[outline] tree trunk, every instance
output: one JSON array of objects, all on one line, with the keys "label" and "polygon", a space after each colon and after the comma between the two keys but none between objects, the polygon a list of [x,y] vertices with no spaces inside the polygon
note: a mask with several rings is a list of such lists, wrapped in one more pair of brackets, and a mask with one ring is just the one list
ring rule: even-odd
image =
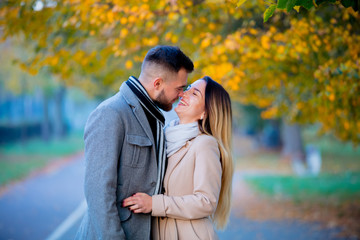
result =
[{"label": "tree trunk", "polygon": [[31,115],[32,99],[26,94],[22,94],[21,96],[21,100],[23,103],[23,115],[21,131],[21,142],[24,144],[26,144],[31,134],[30,130],[31,122]]},{"label": "tree trunk", "polygon": [[283,121],[283,132],[282,130],[283,146],[282,153],[285,158],[290,159],[293,167],[294,172],[299,175],[303,175],[307,173],[306,164],[306,156],[304,148],[303,141],[301,134],[301,128],[298,124],[294,124],[290,125]]},{"label": "tree trunk", "polygon": [[25,98],[24,94],[22,94],[17,97],[17,103],[22,111],[21,112],[19,118],[20,116],[20,141],[22,145],[25,145],[27,142],[27,132],[26,128],[27,124],[27,120],[25,114]]},{"label": "tree trunk", "polygon": [[54,108],[55,112],[54,125],[54,131],[55,137],[60,138],[61,138],[65,137],[66,133],[66,128],[64,113],[64,101],[66,90],[64,86],[60,86],[55,92],[55,104]]},{"label": "tree trunk", "polygon": [[44,141],[48,141],[50,138],[50,128],[49,111],[49,98],[47,97],[45,92],[43,90],[43,111],[42,128],[42,138]]}]

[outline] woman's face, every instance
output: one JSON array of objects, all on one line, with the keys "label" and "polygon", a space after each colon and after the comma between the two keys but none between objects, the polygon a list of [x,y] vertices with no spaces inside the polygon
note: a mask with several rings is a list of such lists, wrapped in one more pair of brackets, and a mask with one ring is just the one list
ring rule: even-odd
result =
[{"label": "woman's face", "polygon": [[184,124],[194,122],[204,117],[205,111],[205,95],[206,81],[201,79],[194,82],[193,84],[189,85],[188,89],[184,92],[181,98],[179,103],[175,109],[175,111],[179,117],[181,124]]}]

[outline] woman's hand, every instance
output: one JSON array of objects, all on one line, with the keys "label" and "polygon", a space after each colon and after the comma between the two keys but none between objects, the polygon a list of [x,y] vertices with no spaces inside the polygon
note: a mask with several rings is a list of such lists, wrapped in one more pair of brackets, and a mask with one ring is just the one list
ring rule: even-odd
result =
[{"label": "woman's hand", "polygon": [[133,211],[135,213],[150,213],[152,210],[152,197],[144,193],[137,193],[132,196],[127,198],[123,201],[123,207],[129,207],[129,210]]}]

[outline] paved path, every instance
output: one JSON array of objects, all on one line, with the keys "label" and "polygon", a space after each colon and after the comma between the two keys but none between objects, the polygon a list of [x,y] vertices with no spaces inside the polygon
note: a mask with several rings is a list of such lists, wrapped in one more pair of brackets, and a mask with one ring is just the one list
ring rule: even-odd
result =
[{"label": "paved path", "polygon": [[[84,166],[82,157],[77,157],[76,159],[58,167],[41,173],[21,183],[17,184],[0,196],[0,240],[5,240],[12,239],[16,240],[29,239],[51,239],[68,240],[73,238],[80,223],[79,213],[81,215],[85,209],[82,203],[84,198],[83,191]],[[234,212],[231,216],[230,223],[225,231],[218,233],[221,240],[233,239],[256,240],[280,240],[284,239],[301,240],[321,240],[342,239],[340,238],[335,238],[340,229],[322,229],[318,223],[301,222],[296,220],[288,221],[254,221],[243,218],[239,212],[235,203],[234,206]],[[242,189],[243,183],[240,174],[236,174],[234,178],[234,203],[245,201],[244,192],[235,189]]]},{"label": "paved path", "polygon": [[345,238],[337,238],[336,236],[340,229],[327,229],[325,230],[321,228],[320,224],[316,223],[306,223],[293,220],[294,221],[253,221],[245,219],[237,218],[231,215],[230,222],[225,232],[218,232],[219,238],[222,240],[291,240],[316,240],[347,239]]},{"label": "paved path", "polygon": [[233,191],[232,212],[230,217],[230,221],[225,231],[218,231],[219,238],[222,240],[285,240],[331,240],[348,239],[346,238],[338,238],[337,236],[340,231],[338,228],[324,229],[320,223],[310,222],[302,222],[298,220],[251,220],[244,217],[245,213],[251,208],[260,208],[258,209],[250,209],[253,211],[261,211],[259,204],[267,204],[259,198],[245,183],[243,179],[244,175],[249,174],[249,172],[235,172],[233,179]]},{"label": "paved path", "polygon": [[78,156],[77,158],[63,165],[51,167],[33,177],[26,179],[26,181],[16,184],[6,191],[0,197],[0,239],[5,240],[9,239],[20,240],[24,239],[28,240],[45,239],[76,209],[83,199],[83,193],[84,165],[82,160],[82,156]]}]

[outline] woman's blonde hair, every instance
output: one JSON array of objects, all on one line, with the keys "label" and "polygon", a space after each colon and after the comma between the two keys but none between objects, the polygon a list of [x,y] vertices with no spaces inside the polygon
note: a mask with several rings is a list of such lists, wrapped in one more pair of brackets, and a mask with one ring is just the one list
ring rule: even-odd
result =
[{"label": "woman's blonde hair", "polygon": [[233,174],[233,163],[231,151],[232,149],[232,112],[230,96],[222,86],[207,76],[201,78],[206,81],[205,96],[205,116],[199,123],[201,131],[216,138],[219,145],[220,153],[220,159],[222,167],[221,189],[218,204],[215,212],[212,217],[215,224],[218,229],[223,229],[227,224],[230,213],[231,203],[232,178]]}]

